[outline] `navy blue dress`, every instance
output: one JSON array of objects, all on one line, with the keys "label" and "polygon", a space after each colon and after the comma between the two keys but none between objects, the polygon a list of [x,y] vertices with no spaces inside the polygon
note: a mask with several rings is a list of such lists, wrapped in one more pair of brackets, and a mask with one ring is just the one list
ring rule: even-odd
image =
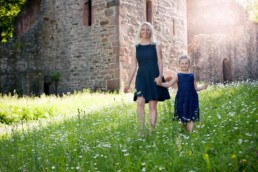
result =
[{"label": "navy blue dress", "polygon": [[174,114],[174,118],[182,122],[198,121],[199,119],[199,104],[198,95],[195,89],[194,84],[194,75],[191,73],[187,74],[179,73],[177,74],[178,78],[178,90],[175,99],[174,110],[175,110]]},{"label": "navy blue dress", "polygon": [[[145,103],[147,103],[151,100],[159,101],[163,101],[167,99],[171,99],[167,88],[161,87],[156,85],[155,81],[154,83],[155,78],[159,76],[158,59],[157,57],[156,46],[155,44],[142,45],[138,44],[136,47],[136,57],[138,64],[138,69],[136,77],[135,88],[134,101],[136,101],[138,96],[139,97],[144,97],[145,99]],[[164,83],[164,79],[163,77],[163,81]]]}]

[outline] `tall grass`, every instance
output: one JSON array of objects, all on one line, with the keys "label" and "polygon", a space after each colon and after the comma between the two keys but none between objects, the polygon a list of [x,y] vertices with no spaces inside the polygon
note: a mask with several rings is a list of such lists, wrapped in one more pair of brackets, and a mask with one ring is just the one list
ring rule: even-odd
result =
[{"label": "tall grass", "polygon": [[[133,104],[131,94],[104,94],[92,95],[89,103],[85,98],[91,93],[83,93],[79,95],[69,95],[69,107],[65,96],[48,104],[56,111],[55,105],[59,105],[61,109],[69,111],[77,115],[61,117],[42,119],[33,122],[11,125],[11,130],[2,129],[0,144],[0,171],[94,171],[144,171],[185,171],[189,172],[210,171],[257,171],[258,150],[257,146],[258,98],[258,87],[257,82],[245,82],[226,85],[215,85],[210,87],[205,91],[199,93],[201,113],[201,121],[196,123],[194,132],[190,134],[180,127],[179,123],[171,120],[172,116],[175,91],[171,91],[172,99],[158,105],[159,113],[156,130],[151,134],[147,134],[148,120],[146,116],[146,135],[139,136],[134,102]],[[28,104],[33,105],[36,100],[27,98]],[[14,98],[13,103],[20,101]],[[44,100],[50,101],[46,96]],[[42,100],[37,98],[36,102]],[[146,114],[148,109],[146,104]],[[6,97],[5,101],[10,100]]]},{"label": "tall grass", "polygon": [[108,106],[112,104],[116,101],[125,100],[128,96],[124,97],[118,96],[117,92],[112,94],[98,92],[92,93],[88,90],[84,90],[84,91],[71,94],[70,93],[62,95],[61,97],[40,95],[40,97],[26,97],[18,98],[18,95],[10,96],[12,95],[6,95],[0,96],[0,122],[3,124],[16,124],[22,121],[38,120],[43,118],[54,117],[61,115],[62,117],[76,115],[78,110],[78,109],[82,109],[87,112],[93,111],[102,107]]}]

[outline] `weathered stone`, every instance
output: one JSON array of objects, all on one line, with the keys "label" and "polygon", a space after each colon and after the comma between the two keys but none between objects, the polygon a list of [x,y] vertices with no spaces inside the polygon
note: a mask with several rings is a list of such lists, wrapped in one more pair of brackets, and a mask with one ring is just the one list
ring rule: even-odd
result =
[{"label": "weathered stone", "polygon": [[109,23],[108,20],[104,20],[106,21],[100,21],[100,25],[107,25]]},{"label": "weathered stone", "polygon": [[118,6],[119,4],[119,0],[112,0],[108,2],[107,3],[107,8],[113,7],[114,6]]},{"label": "weathered stone", "polygon": [[108,17],[114,15],[114,10],[112,9],[108,9],[106,10],[105,11],[105,15]]},{"label": "weathered stone", "polygon": [[[90,9],[86,11],[85,0],[38,0],[27,0],[28,5],[23,10],[18,18],[15,37],[7,43],[0,46],[0,92],[7,92],[17,89],[26,94],[40,94],[44,92],[50,94],[57,92],[62,93],[88,88],[92,90],[117,90],[122,89],[128,77],[132,60],[132,51],[137,30],[140,23],[146,20],[146,8],[150,8],[148,14],[154,28],[158,43],[162,48],[164,64],[164,75],[168,76],[177,72],[177,57],[188,50],[193,59],[193,70],[199,80],[215,82],[219,82],[249,78],[257,79],[258,75],[257,44],[257,24],[252,24],[247,21],[243,8],[234,5],[233,14],[239,14],[232,20],[225,19],[226,23],[219,21],[219,17],[212,14],[218,10],[223,14],[232,15],[227,7],[231,7],[226,0],[213,0],[209,1],[197,0],[186,1],[170,0],[152,0],[151,7],[146,7],[147,0],[102,0],[92,1],[91,12],[91,23],[86,22],[89,16]],[[48,77],[54,74],[61,73],[57,91],[55,90],[54,83],[49,81]],[[210,15],[210,21],[205,18]]]},{"label": "weathered stone", "polygon": [[108,81],[107,82],[107,86],[108,90],[113,90],[111,91],[116,90],[118,90],[116,89],[120,87],[119,81],[120,82],[119,80],[110,80]]},{"label": "weathered stone", "polygon": [[247,20],[247,16],[242,6],[238,5],[235,1],[221,0],[208,2],[208,1],[191,0],[188,5],[188,28],[189,34],[188,36],[189,54],[192,58],[194,66],[193,71],[196,75],[197,79],[203,81],[216,83],[217,82],[228,82],[249,79],[258,79],[258,40],[254,37],[258,35],[258,25]]}]

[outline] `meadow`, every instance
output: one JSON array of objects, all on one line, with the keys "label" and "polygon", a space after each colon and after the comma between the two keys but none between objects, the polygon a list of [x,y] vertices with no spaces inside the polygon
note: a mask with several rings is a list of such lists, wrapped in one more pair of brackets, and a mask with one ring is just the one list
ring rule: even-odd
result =
[{"label": "meadow", "polygon": [[181,172],[251,172],[258,171],[257,125],[258,121],[258,81],[245,81],[225,85],[219,84],[209,86],[207,90],[199,92],[201,121],[195,123],[195,128],[193,133],[186,132],[177,121],[172,121],[175,90],[170,89],[171,99],[158,104],[159,115],[156,128],[152,134],[148,132],[149,125],[147,116],[148,108],[146,104],[146,130],[145,135],[139,135],[139,129],[136,114],[136,105],[132,100],[133,94],[113,93],[92,93],[86,91],[63,95],[62,97],[48,96],[19,98],[11,95],[1,95],[0,100],[0,172],[20,171],[24,172],[41,171],[62,171],[109,172],[154,172],[158,171]]}]

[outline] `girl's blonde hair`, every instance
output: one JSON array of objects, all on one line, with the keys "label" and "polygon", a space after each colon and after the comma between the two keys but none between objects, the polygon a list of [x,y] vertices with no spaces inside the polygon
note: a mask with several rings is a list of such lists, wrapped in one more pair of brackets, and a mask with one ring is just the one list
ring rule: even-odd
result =
[{"label": "girl's blonde hair", "polygon": [[181,55],[180,57],[179,55],[178,62],[179,65],[180,61],[180,60],[187,59],[188,60],[190,65],[191,65],[191,58],[187,55]]},{"label": "girl's blonde hair", "polygon": [[154,30],[152,24],[148,22],[142,22],[138,28],[136,37],[135,41],[135,45],[136,45],[140,44],[142,40],[141,37],[141,30],[143,26],[143,25],[147,25],[149,28],[151,33],[150,40],[152,44],[155,44],[156,43],[156,39],[154,34]]}]

